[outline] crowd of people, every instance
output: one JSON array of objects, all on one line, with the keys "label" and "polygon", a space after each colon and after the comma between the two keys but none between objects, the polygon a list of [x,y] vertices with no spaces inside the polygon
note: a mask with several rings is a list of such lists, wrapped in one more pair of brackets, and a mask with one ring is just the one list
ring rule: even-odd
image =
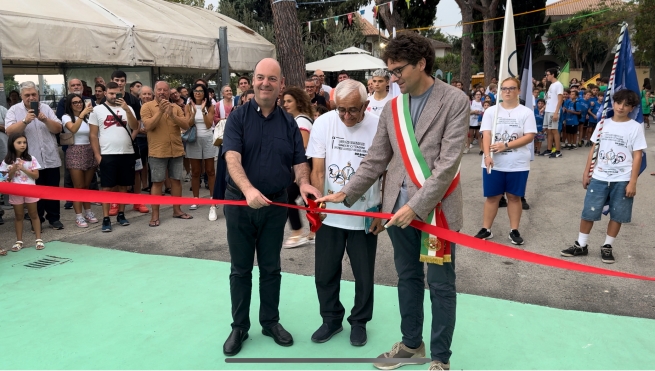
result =
[{"label": "crowd of people", "polygon": [[[393,245],[398,281],[402,339],[378,357],[404,360],[375,363],[378,369],[394,369],[427,354],[422,335],[424,284],[426,277],[431,299],[430,370],[448,369],[456,314],[455,245],[409,226],[416,219],[457,231],[463,227],[463,203],[459,172],[462,157],[479,145],[485,202],[482,227],[476,238],[493,239],[491,228],[500,206],[507,206],[510,225],[509,240],[518,246],[524,243],[518,228],[522,211],[529,208],[524,197],[533,156],[562,157],[561,149],[599,146],[598,162],[593,164],[594,149],[589,152],[582,184],[587,189],[577,241],[560,254],[567,257],[587,255],[589,234],[607,203],[611,220],[601,250],[602,262],[613,263],[612,245],[623,223],[629,223],[645,141],[643,126],[627,116],[640,104],[648,115],[653,101],[649,80],[645,81],[642,96],[624,89],[613,96],[613,117],[606,119],[601,133],[598,126],[607,79],[583,87],[575,80],[564,90],[555,68],[547,70],[543,81],[533,81],[531,110],[520,101],[520,80],[509,78],[465,91],[460,81],[447,84],[431,76],[435,57],[432,45],[419,35],[404,33],[388,43],[382,57],[388,68],[375,71],[366,85],[349,77],[345,70],[338,73],[336,88],[326,85],[324,71],[317,70],[304,81],[304,87],[286,86],[279,63],[272,59],[260,60],[252,75],[238,77],[236,95],[229,84],[220,88],[220,96],[201,78],[188,87],[157,81],[152,88],[136,80],[128,84],[126,72],[115,70],[107,83],[97,76],[93,90],[76,77],[68,81],[69,94],[59,102],[56,112],[41,102],[34,82],[23,82],[4,118],[4,129],[9,137],[9,152],[0,166],[1,176],[12,183],[60,186],[60,167],[65,166],[64,185],[68,188],[181,196],[183,183],[190,180],[193,197],[198,198],[203,180],[212,199],[245,200],[249,207],[224,206],[231,265],[230,286],[233,324],[222,351],[229,356],[237,355],[248,337],[253,265],[256,256],[260,277],[260,321],[262,332],[283,347],[293,345],[293,337],[280,325],[279,304],[281,278],[280,250],[315,243],[315,281],[322,322],[310,340],[322,344],[343,330],[345,308],[339,299],[342,259],[347,252],[355,279],[355,300],[349,317],[351,346],[364,346],[367,342],[366,325],[373,317],[375,260],[378,234],[387,230]],[[62,229],[60,201],[10,195],[8,200],[14,209],[17,240],[10,251],[23,249],[23,219],[31,220],[37,250],[45,248],[40,231],[46,220],[53,229]],[[316,233],[305,232],[298,210],[274,206],[269,203],[306,204],[310,198],[330,209],[393,213],[391,220],[328,214]],[[101,232],[112,232],[112,215],[120,227],[129,225],[124,204],[102,204],[102,218],[95,217],[90,204],[74,201],[63,206],[74,210],[78,228],[102,222]],[[151,214],[149,227],[160,227],[160,205],[133,205],[134,210]],[[172,218],[187,220],[194,218],[174,204]],[[208,220],[218,219],[216,205],[209,207]],[[292,233],[285,241],[284,230],[288,219]],[[225,130],[217,143],[214,132]],[[57,145],[64,151],[63,166]]]}]

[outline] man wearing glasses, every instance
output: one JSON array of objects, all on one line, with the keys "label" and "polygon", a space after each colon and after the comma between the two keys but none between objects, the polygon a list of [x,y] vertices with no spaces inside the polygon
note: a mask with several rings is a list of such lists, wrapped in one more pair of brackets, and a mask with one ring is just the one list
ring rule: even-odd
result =
[{"label": "man wearing glasses", "polygon": [[330,86],[325,84],[325,75],[323,71],[319,69],[317,69],[314,73],[314,74],[319,80],[320,85],[321,83],[321,89],[326,93],[330,94],[330,93],[332,89]]},{"label": "man wearing glasses", "polygon": [[[397,82],[402,94],[391,101],[382,111],[377,131],[366,157],[345,186],[340,191],[316,201],[342,203],[348,207],[355,204],[388,168],[382,206],[383,212],[394,212],[394,217],[385,224],[394,249],[394,257],[398,278],[398,290],[402,340],[378,358],[422,358],[426,356],[423,340],[424,262],[428,262],[427,279],[432,304],[431,308],[430,369],[449,369],[450,349],[455,324],[456,306],[455,271],[455,245],[431,235],[426,235],[409,224],[417,219],[433,225],[436,216],[441,221],[436,224],[455,231],[462,227],[463,212],[462,195],[458,172],[469,123],[470,104],[467,96],[460,90],[431,77],[435,59],[433,46],[426,38],[414,33],[401,33],[386,46],[382,59],[387,63],[392,82]],[[374,363],[378,369],[395,369],[408,363]]]},{"label": "man wearing glasses", "polygon": [[[316,234],[315,263],[315,281],[323,323],[311,337],[312,342],[324,343],[341,331],[345,310],[339,299],[341,272],[344,252],[348,253],[355,280],[355,294],[354,305],[347,319],[351,327],[350,342],[352,346],[364,346],[367,342],[366,325],[373,315],[374,268],[378,233],[383,230],[380,219],[373,221],[369,218],[329,214]],[[339,192],[352,179],[373,141],[378,125],[378,117],[366,111],[368,104],[366,90],[363,84],[355,80],[344,80],[335,89],[337,108],[319,117],[314,124],[307,149],[307,156],[312,158],[311,184],[323,194],[333,194]],[[381,200],[379,179],[373,183],[351,208],[358,211],[378,211]],[[329,204],[330,209],[346,210],[345,206],[341,204]]]}]

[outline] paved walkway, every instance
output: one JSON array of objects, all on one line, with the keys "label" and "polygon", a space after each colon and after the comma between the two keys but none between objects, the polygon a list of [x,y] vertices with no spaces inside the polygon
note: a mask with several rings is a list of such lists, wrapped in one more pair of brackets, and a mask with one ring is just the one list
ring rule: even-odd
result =
[{"label": "paved walkway", "polygon": [[[4,314],[0,326],[4,347],[0,354],[0,369],[359,369],[372,370],[371,364],[287,364],[245,365],[226,364],[221,347],[230,330],[229,263],[215,261],[133,253],[61,242],[50,242],[46,250],[39,251],[29,248],[0,259],[0,311]],[[454,369],[652,369],[655,364],[655,348],[653,344],[655,320],[557,309],[459,293],[457,321],[451,363]],[[396,288],[378,285],[375,289],[376,302],[373,322],[368,325],[369,343],[360,349],[349,345],[347,328],[326,344],[314,344],[308,339],[321,322],[312,277],[283,273],[281,312],[281,322],[294,336],[295,346],[283,349],[261,334],[257,321],[258,299],[254,294],[251,315],[253,323],[249,339],[238,357],[355,357],[368,358],[375,357],[400,339]],[[354,283],[343,281],[342,298],[347,307],[352,302]],[[49,259],[56,264],[38,268],[40,259]],[[402,368],[417,370],[428,368],[423,365]],[[253,292],[258,290],[255,278]],[[425,322],[430,321],[428,310]]]}]

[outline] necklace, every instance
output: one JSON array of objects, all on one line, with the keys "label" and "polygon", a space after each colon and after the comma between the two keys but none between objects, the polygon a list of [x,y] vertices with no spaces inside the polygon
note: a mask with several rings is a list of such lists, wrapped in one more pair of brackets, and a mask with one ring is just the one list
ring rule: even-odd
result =
[{"label": "necklace", "polygon": [[502,104],[499,104],[501,108],[507,112],[509,117],[511,117],[511,113],[517,108],[521,105],[520,104],[515,107],[511,109],[507,109],[502,106]]}]

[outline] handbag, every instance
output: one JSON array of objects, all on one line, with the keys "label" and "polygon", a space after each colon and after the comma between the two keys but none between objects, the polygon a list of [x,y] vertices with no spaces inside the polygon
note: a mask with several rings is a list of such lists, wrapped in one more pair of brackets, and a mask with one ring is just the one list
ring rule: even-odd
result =
[{"label": "handbag", "polygon": [[193,125],[187,130],[182,134],[182,140],[187,143],[195,143],[197,139],[197,129],[195,125]]},{"label": "handbag", "polygon": [[[125,129],[132,144],[134,152],[135,166],[135,170],[139,170],[143,169],[143,165],[141,160],[141,156],[139,148],[133,140],[130,132],[126,125],[123,125],[123,123],[110,107],[105,103],[102,104],[112,113],[112,114],[118,123]],[[136,168],[139,167],[138,169]]]},{"label": "handbag", "polygon": [[223,141],[224,130],[225,130],[226,119],[223,119],[219,120],[214,129],[213,138],[213,142],[214,146],[220,147],[222,145]]}]

